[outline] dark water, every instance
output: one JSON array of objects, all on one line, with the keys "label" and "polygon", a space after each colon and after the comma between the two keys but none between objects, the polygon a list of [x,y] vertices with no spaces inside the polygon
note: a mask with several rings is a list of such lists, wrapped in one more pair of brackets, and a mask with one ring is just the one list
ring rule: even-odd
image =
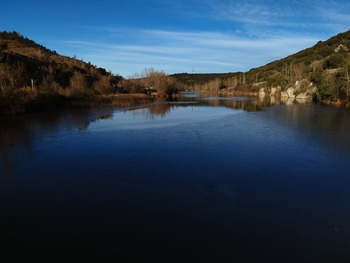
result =
[{"label": "dark water", "polygon": [[114,110],[110,109],[65,111],[29,115],[0,120],[0,262],[25,262],[31,259],[40,262],[350,262],[350,111],[310,104],[272,105],[276,102],[244,98],[202,98],[190,93],[175,101],[154,103],[148,107],[137,107],[127,110]]}]

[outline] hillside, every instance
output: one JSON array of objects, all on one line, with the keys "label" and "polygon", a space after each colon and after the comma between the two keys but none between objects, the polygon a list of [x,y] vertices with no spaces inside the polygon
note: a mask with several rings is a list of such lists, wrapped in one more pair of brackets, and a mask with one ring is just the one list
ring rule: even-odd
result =
[{"label": "hillside", "polygon": [[7,114],[5,115],[23,112],[34,111],[39,109],[54,108],[73,100],[92,97],[97,95],[113,93],[117,87],[117,83],[122,79],[120,76],[114,76],[103,68],[99,68],[91,64],[78,59],[62,56],[24,37],[16,32],[0,32],[0,115]]},{"label": "hillside", "polygon": [[270,63],[261,67],[252,69],[244,73],[231,73],[223,74],[219,76],[215,74],[178,74],[172,75],[179,81],[188,85],[190,89],[209,91],[224,91],[237,92],[241,91],[250,92],[257,92],[262,88],[269,92],[273,88],[279,88],[281,92],[286,91],[298,83],[300,93],[307,88],[311,86],[318,89],[314,96],[320,100],[338,100],[349,101],[350,87],[350,31],[337,35],[324,42],[320,41],[312,47],[306,49],[282,59]]}]

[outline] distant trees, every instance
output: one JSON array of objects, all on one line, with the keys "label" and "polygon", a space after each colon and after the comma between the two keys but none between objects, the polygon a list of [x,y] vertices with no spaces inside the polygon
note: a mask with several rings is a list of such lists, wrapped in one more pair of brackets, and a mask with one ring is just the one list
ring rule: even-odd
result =
[{"label": "distant trees", "polygon": [[199,87],[197,85],[196,89],[207,92],[218,92],[220,89],[222,82],[219,78],[217,78],[215,79],[210,81]]}]

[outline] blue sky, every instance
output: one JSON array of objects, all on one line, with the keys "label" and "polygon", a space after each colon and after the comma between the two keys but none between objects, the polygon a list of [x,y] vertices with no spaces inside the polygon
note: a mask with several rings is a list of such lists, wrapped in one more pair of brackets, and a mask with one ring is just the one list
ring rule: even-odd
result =
[{"label": "blue sky", "polygon": [[67,1],[45,0],[16,0],[2,4],[0,11],[0,31],[19,31],[25,36],[63,55],[74,56],[126,77],[142,72],[146,68],[154,68],[170,74],[174,73],[193,72],[197,73],[246,71],[284,57],[311,46],[321,40],[325,40],[334,35],[350,29],[350,4],[349,0],[339,1],[308,0],[300,1],[290,0],[272,1],[186,0],[145,0],[141,1],[131,0]]}]

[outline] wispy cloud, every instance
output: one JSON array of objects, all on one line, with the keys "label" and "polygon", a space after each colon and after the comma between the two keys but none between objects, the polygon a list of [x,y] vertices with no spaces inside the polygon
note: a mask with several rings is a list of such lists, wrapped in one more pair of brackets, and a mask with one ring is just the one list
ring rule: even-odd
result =
[{"label": "wispy cloud", "polygon": [[212,7],[218,19],[228,20],[237,22],[245,25],[264,26],[275,26],[283,24],[288,25],[293,25],[293,22],[288,22],[288,18],[295,17],[300,15],[299,9],[294,9],[276,2],[273,4],[267,4],[266,2],[256,1],[219,1],[215,2],[212,2]]},{"label": "wispy cloud", "polygon": [[80,58],[124,76],[141,71],[146,67],[161,69],[169,73],[180,72],[190,72],[194,66],[196,72],[212,72],[245,71],[291,54],[310,46],[320,40],[324,40],[336,34],[349,29],[350,21],[350,2],[346,0],[309,0],[305,1],[295,0],[177,0],[154,0],[142,1],[132,0],[108,1],[104,4],[96,5],[91,2],[84,5],[71,1],[69,10],[50,1],[44,6],[47,13],[26,1],[21,0],[22,10],[17,10],[15,5],[6,5],[4,29],[20,31],[27,36],[62,54],[71,56],[75,55]]},{"label": "wispy cloud", "polygon": [[[273,37],[261,39],[257,39],[245,38],[235,33],[184,31],[150,30],[132,30],[123,32],[125,38],[130,40],[130,44],[117,42],[116,39],[110,38],[108,42],[104,41],[65,41],[61,44],[66,47],[69,46],[75,50],[80,50],[77,56],[93,63],[107,68],[126,77],[132,73],[140,72],[146,67],[152,67],[163,70],[169,73],[184,72],[191,72],[193,67],[197,72],[223,72],[246,71],[252,67],[256,67],[281,58],[316,43],[319,39],[303,35]],[[150,37],[153,41],[151,44],[146,42]]]},{"label": "wispy cloud", "polygon": [[345,2],[341,3],[337,1],[330,1],[326,4],[322,4],[317,6],[316,10],[318,15],[321,17],[324,24],[328,29],[332,29],[336,32],[339,32],[349,30],[350,26],[350,15],[349,17],[350,9],[350,3]]},{"label": "wispy cloud", "polygon": [[[303,1],[289,0],[287,5],[284,0],[279,1],[267,0],[263,2],[257,0],[239,1],[220,0],[216,1],[202,0],[190,0],[176,4],[172,1],[159,1],[162,7],[175,17],[181,13],[181,18],[190,20],[204,18],[206,22],[211,21],[225,27],[220,26],[197,28],[169,28],[160,25],[157,29],[145,29],[122,25],[95,27],[84,26],[82,29],[95,36],[94,40],[84,41],[69,41],[61,44],[75,50],[78,56],[125,76],[141,71],[146,67],[152,67],[163,70],[169,73],[182,72],[191,72],[193,67],[197,72],[213,72],[246,71],[253,67],[258,67],[274,60],[279,59],[311,46],[320,40],[324,40],[338,32],[345,31],[350,21],[348,14],[350,4],[335,0],[315,0]],[[186,7],[193,7],[195,1],[200,8],[195,10]]]},{"label": "wispy cloud", "polygon": [[344,31],[349,29],[350,19],[350,4],[342,0],[328,0],[290,1],[286,4],[284,0],[278,1],[272,1],[268,0],[264,1],[251,0],[245,1],[237,1],[219,0],[210,2],[212,10],[212,17],[218,20],[232,22],[232,27],[239,29],[247,35],[254,37],[260,37],[264,38],[267,34],[274,35],[287,34],[291,32],[309,32],[309,34],[318,35],[324,33],[330,36],[334,33]]}]

